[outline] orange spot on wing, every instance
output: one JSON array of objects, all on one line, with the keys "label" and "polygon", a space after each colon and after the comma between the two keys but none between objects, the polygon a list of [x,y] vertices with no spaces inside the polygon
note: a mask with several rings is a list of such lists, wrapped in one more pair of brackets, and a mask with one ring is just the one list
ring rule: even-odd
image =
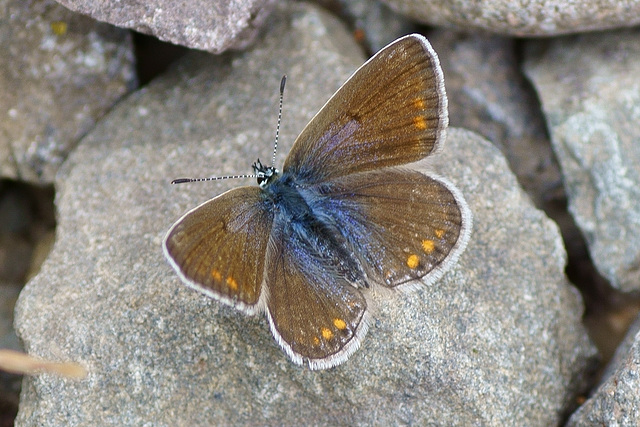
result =
[{"label": "orange spot on wing", "polygon": [[222,276],[220,272],[216,269],[212,269],[211,272],[211,276],[214,280],[218,282],[222,280]]},{"label": "orange spot on wing", "polygon": [[333,336],[333,332],[327,328],[322,328],[321,331],[321,333],[324,339],[327,340],[331,339]]},{"label": "orange spot on wing", "polygon": [[415,127],[421,130],[425,130],[427,128],[427,124],[423,116],[417,116],[413,118],[413,123]]},{"label": "orange spot on wing", "polygon": [[426,252],[424,253],[430,253],[434,251],[435,249],[435,244],[433,240],[426,239],[421,242],[423,250]]},{"label": "orange spot on wing", "polygon": [[411,254],[407,259],[407,266],[412,269],[415,269],[419,264],[419,258],[417,255],[413,254]]},{"label": "orange spot on wing", "polygon": [[236,291],[238,288],[238,284],[234,278],[230,276],[226,279],[227,286],[228,285],[231,290]]}]

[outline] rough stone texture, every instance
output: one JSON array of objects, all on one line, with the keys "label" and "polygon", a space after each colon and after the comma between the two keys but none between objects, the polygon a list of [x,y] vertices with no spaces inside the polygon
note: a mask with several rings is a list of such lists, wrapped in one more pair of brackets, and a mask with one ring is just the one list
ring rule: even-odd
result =
[{"label": "rough stone texture", "polygon": [[[358,31],[362,31],[363,41],[372,52],[376,52],[394,40],[402,36],[413,32],[417,30],[417,26],[415,22],[409,20],[405,17],[392,11],[387,5],[377,0],[337,0],[341,8],[341,13],[347,16],[355,29],[354,33],[358,39]],[[321,3],[327,3],[327,7],[331,7],[333,0],[320,0]]]},{"label": "rough stone texture", "polygon": [[51,0],[0,0],[0,86],[2,93],[0,102],[0,176],[42,183],[51,182],[60,165],[77,142],[114,103],[136,85],[132,47],[128,32],[105,25],[69,11]]},{"label": "rough stone texture", "polygon": [[270,156],[277,113],[277,91],[281,74],[289,74],[277,164],[281,164],[294,138],[330,95],[363,60],[347,32],[314,7],[295,5],[272,16],[266,37],[249,53],[224,57],[190,54],[161,78],[120,104],[79,146],[58,178],[59,241],[39,275],[22,291],[17,310],[17,329],[29,353],[47,358],[78,361],[90,369],[90,378],[76,383],[43,375],[25,380],[18,423],[22,425],[244,425],[362,425],[381,424],[503,425],[508,424],[555,425],[564,417],[579,392],[595,352],[580,322],[582,311],[581,299],[563,276],[565,256],[557,227],[527,200],[497,148],[468,131],[452,130],[443,154],[433,161],[433,168],[459,185],[474,212],[474,229],[470,244],[459,264],[435,285],[412,293],[374,293],[375,319],[362,347],[343,366],[319,372],[293,365],[273,341],[265,317],[247,317],[183,286],[162,256],[161,241],[168,227],[189,208],[243,181],[170,186],[170,179],[186,175],[205,176],[247,172],[253,159]]},{"label": "rough stone texture", "polygon": [[601,383],[607,380],[611,376],[625,363],[625,358],[627,358],[631,352],[635,343],[640,340],[637,336],[640,331],[640,316],[637,316],[629,326],[627,331],[624,337],[619,344],[613,356],[603,372]]},{"label": "rough stone texture", "polygon": [[185,1],[161,0],[148,0],[108,2],[89,0],[58,0],[59,3],[72,10],[88,15],[95,19],[107,22],[120,27],[130,28],[139,32],[152,35],[162,40],[192,48],[218,53],[231,49],[240,49],[246,47],[253,42],[264,22],[273,8],[274,0],[198,0]]},{"label": "rough stone texture", "polygon": [[618,349],[614,357],[607,367],[600,385],[592,394],[588,400],[572,415],[567,425],[569,427],[590,425],[625,426],[637,426],[640,422],[640,316],[631,326],[625,339]]},{"label": "rough stone texture", "polygon": [[450,125],[464,127],[480,134],[492,142],[504,153],[519,181],[537,206],[549,211],[552,203],[564,198],[560,169],[552,149],[534,92],[520,71],[517,58],[515,40],[502,37],[478,34],[469,35],[447,30],[437,30],[430,33],[429,37],[434,47],[440,54],[449,101]]},{"label": "rough stone texture", "polygon": [[575,0],[571,1],[561,0],[470,0],[444,1],[422,0],[383,0],[392,8],[409,17],[428,24],[442,26],[452,26],[467,31],[471,29],[483,29],[491,32],[514,36],[546,36],[632,26],[640,23],[640,2],[633,0]]},{"label": "rough stone texture", "polygon": [[640,87],[640,30],[634,30],[569,37],[547,42],[531,42],[526,56],[525,71],[538,91],[551,134],[553,146],[563,170],[565,185],[570,203],[569,208],[589,245],[592,259],[600,272],[616,287],[624,291],[640,290],[640,178]]},{"label": "rough stone texture", "polygon": [[564,189],[560,167],[553,151],[540,105],[534,90],[521,71],[520,57],[521,44],[510,38],[480,33],[471,34],[443,29],[435,29],[429,32],[429,39],[440,56],[449,101],[450,125],[462,127],[475,131],[489,140],[503,152],[519,182],[537,207],[542,210],[559,225],[567,251],[571,257],[573,271],[580,270],[580,275],[573,275],[578,287],[593,280],[593,269],[583,237],[573,218],[567,210],[567,197]]}]

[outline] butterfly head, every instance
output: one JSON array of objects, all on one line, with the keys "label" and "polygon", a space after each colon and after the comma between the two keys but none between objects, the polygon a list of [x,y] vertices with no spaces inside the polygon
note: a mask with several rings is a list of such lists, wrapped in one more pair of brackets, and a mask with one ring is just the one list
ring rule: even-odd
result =
[{"label": "butterfly head", "polygon": [[265,188],[280,172],[273,166],[266,166],[261,163],[259,159],[252,165],[256,178],[257,178],[257,182],[260,188]]}]

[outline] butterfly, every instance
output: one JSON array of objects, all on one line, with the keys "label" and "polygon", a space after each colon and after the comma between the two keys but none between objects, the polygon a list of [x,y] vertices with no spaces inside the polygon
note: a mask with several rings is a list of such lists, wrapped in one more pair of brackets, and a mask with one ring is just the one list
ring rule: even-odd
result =
[{"label": "butterfly", "polygon": [[469,239],[472,221],[470,210],[460,191],[444,178],[405,166],[441,150],[449,121],[442,71],[436,54],[425,37],[415,34],[400,38],[379,51],[361,67],[335,93],[298,136],[280,171],[259,161],[252,166],[259,186],[243,186],[223,193],[186,213],[170,228],[163,242],[164,254],[184,284],[250,315],[265,312],[274,339],[294,363],[316,369],[327,369],[343,363],[359,348],[372,317],[366,293],[375,285],[394,289],[432,283],[457,261]]}]

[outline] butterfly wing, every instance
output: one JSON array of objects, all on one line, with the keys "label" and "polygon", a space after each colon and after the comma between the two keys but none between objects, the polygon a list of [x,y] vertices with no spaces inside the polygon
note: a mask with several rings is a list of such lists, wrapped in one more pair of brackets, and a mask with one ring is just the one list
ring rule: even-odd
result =
[{"label": "butterfly wing", "polygon": [[191,287],[248,313],[259,311],[264,303],[261,297],[263,290],[265,255],[273,221],[273,212],[260,189],[256,187],[241,187],[224,193],[210,200],[190,211],[174,224],[165,237],[163,247],[165,255],[182,280]]},{"label": "butterfly wing", "polygon": [[437,56],[426,39],[419,35],[409,35],[392,43],[380,51],[356,71],[315,116],[298,137],[284,164],[283,171],[296,176],[298,182],[313,184],[353,173],[409,163],[424,158],[437,149],[440,142],[444,140],[448,123],[447,104],[441,68]]},{"label": "butterfly wing", "polygon": [[320,196],[307,198],[314,201],[313,209],[325,218],[332,218],[333,224],[347,240],[352,253],[359,258],[363,269],[371,281],[390,287],[394,287],[420,279],[428,284],[433,283],[456,261],[469,240],[472,219],[470,211],[459,190],[442,178],[410,170],[389,168],[384,170],[345,176],[315,190]]},{"label": "butterfly wing", "polygon": [[323,256],[314,252],[288,225],[283,223],[275,226],[269,253],[267,269],[268,273],[266,281],[269,292],[267,306],[267,314],[272,332],[278,343],[296,364],[308,363],[311,369],[326,369],[344,362],[358,347],[368,328],[367,304],[361,292],[330,267],[317,260]]}]

